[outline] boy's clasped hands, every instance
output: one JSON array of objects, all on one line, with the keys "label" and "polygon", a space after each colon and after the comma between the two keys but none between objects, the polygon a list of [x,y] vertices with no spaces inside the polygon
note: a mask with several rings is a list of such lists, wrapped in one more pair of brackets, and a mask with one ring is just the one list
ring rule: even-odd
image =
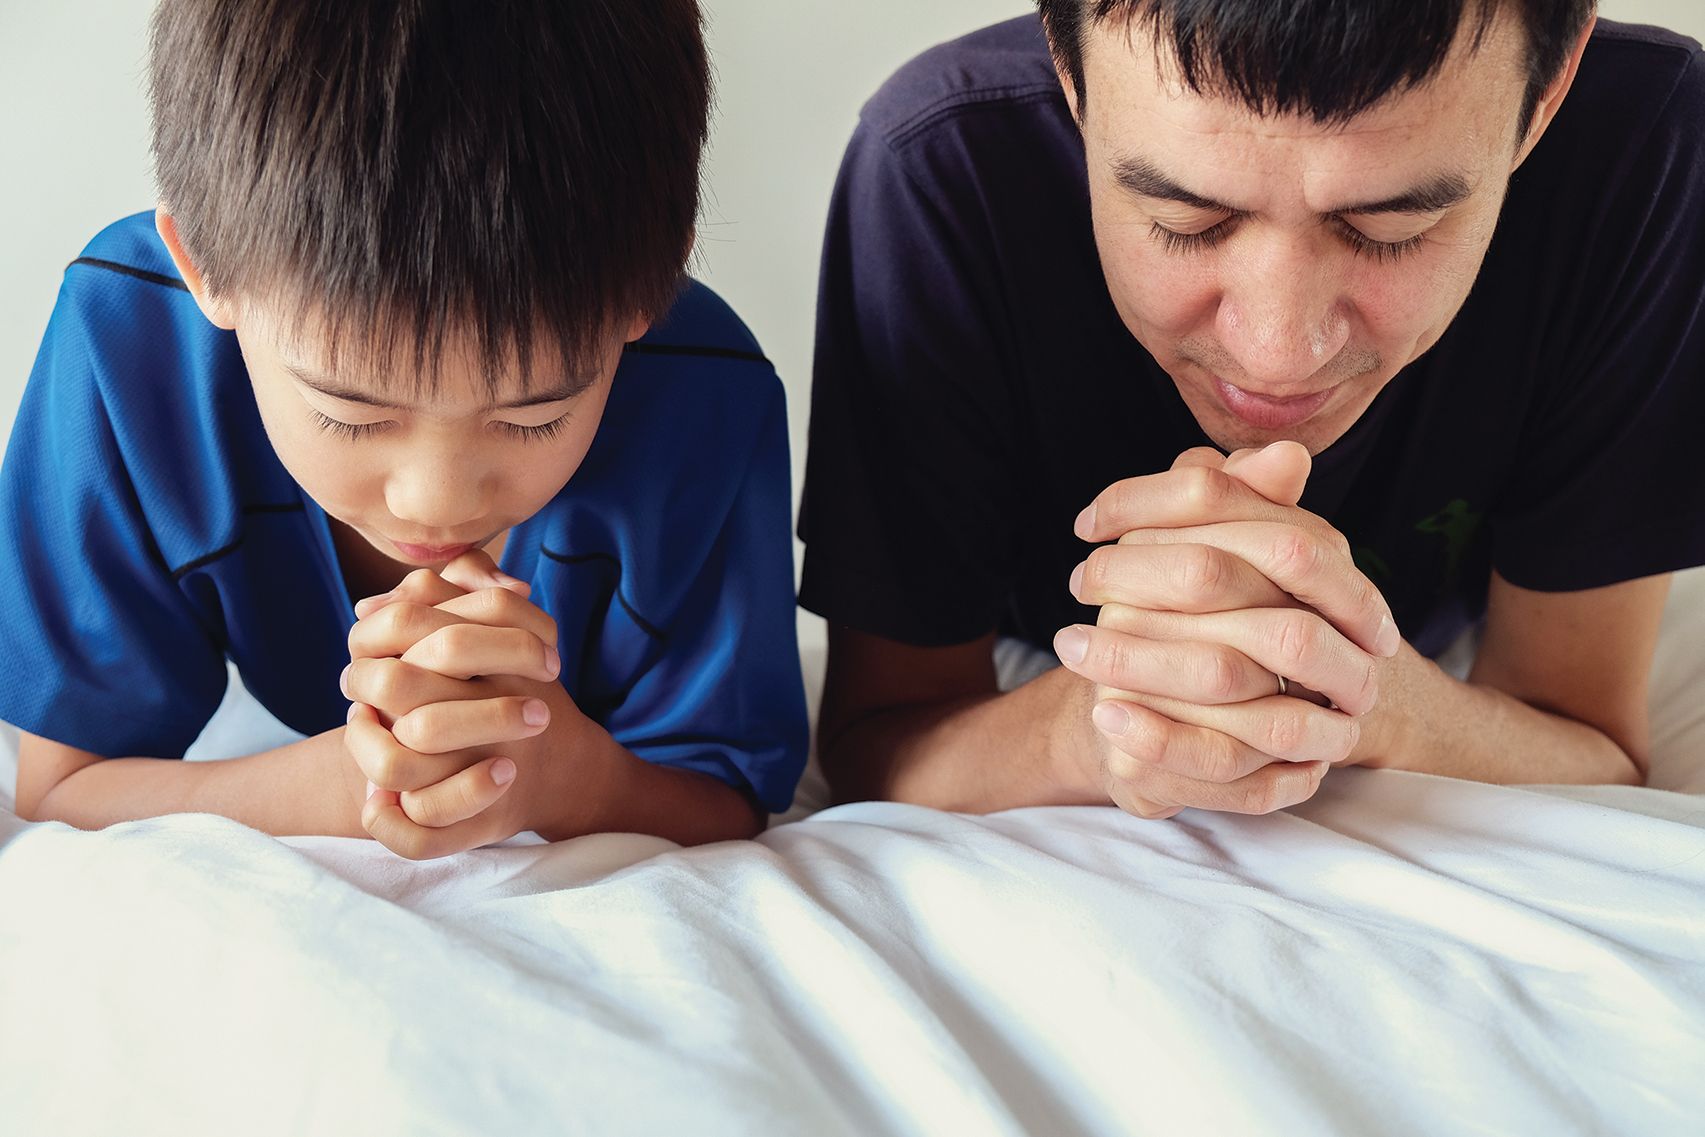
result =
[{"label": "boy's clasped hands", "polygon": [[[595,762],[603,747],[575,745],[591,727],[557,679],[560,671],[555,620],[528,600],[529,586],[500,572],[484,551],[464,554],[439,572],[416,570],[390,593],[360,601],[349,639],[351,661],[340,682],[352,705],[344,737],[346,749],[369,783],[361,820],[369,835],[406,858],[432,858],[501,841],[523,831],[577,826],[563,812],[599,800],[598,773],[584,761],[574,762],[574,787],[567,785],[565,755],[576,753]],[[509,792],[518,781],[526,784],[525,793]]]}]

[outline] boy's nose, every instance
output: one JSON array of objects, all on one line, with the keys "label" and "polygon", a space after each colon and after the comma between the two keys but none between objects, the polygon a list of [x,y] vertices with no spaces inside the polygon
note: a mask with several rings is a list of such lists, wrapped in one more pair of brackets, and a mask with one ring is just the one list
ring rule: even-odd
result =
[{"label": "boy's nose", "polygon": [[393,516],[422,530],[421,536],[462,535],[467,525],[483,516],[484,512],[480,483],[481,479],[447,464],[434,462],[395,472],[387,482],[385,494],[387,507]]}]

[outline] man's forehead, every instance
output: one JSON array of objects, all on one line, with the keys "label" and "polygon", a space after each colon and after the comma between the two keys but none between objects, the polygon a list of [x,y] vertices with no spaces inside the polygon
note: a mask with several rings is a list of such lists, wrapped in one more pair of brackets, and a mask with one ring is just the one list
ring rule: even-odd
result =
[{"label": "man's forehead", "polygon": [[1342,121],[1323,122],[1311,114],[1291,111],[1266,111],[1252,105],[1211,73],[1198,73],[1201,90],[1190,88],[1170,37],[1162,30],[1158,37],[1148,21],[1112,20],[1092,25],[1084,41],[1085,87],[1095,108],[1086,125],[1098,118],[1113,117],[1113,127],[1160,126],[1205,141],[1232,135],[1255,141],[1303,143],[1334,137],[1368,143],[1398,143],[1438,132],[1440,124],[1510,137],[1526,86],[1526,31],[1504,4],[1484,28],[1466,15],[1450,51],[1438,69],[1414,87],[1399,85],[1381,100]]}]

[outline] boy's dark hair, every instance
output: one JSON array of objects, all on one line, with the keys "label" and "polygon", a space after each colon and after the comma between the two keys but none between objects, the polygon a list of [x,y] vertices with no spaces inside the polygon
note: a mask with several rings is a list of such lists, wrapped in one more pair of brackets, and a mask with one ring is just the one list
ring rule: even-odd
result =
[{"label": "boy's dark hair", "polygon": [[1419,85],[1442,65],[1464,20],[1472,17],[1475,47],[1503,6],[1517,7],[1528,38],[1527,85],[1520,123],[1523,134],[1547,86],[1559,74],[1574,42],[1594,9],[1595,0],[1036,0],[1057,61],[1077,89],[1081,109],[1086,103],[1083,79],[1083,36],[1087,26],[1113,19],[1128,19],[1152,32],[1157,43],[1169,47],[1190,90],[1235,96],[1256,113],[1303,113],[1322,123],[1343,123],[1395,91]]},{"label": "boy's dark hair", "polygon": [[348,346],[381,381],[406,360],[397,350],[413,345],[409,382],[430,389],[447,332],[472,336],[493,383],[504,360],[519,360],[524,375],[541,349],[572,374],[589,368],[612,332],[638,315],[660,316],[673,301],[690,251],[710,102],[710,76],[697,0],[163,0],[153,19],[151,53],[153,140],[161,197],[210,293],[282,303],[333,360]]}]

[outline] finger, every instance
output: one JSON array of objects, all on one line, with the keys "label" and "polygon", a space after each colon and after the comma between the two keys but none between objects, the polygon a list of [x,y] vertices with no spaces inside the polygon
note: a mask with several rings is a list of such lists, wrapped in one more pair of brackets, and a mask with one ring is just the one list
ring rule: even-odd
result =
[{"label": "finger", "polygon": [[[555,680],[560,671],[560,660],[554,647],[548,646],[533,632],[518,627],[493,627],[466,622],[460,617],[443,609],[433,609],[434,616],[446,622],[405,648],[401,654],[402,661],[452,678],[465,679],[483,675],[511,675],[547,682]],[[388,609],[374,616],[376,620],[386,615]]]},{"label": "finger", "polygon": [[1170,468],[1174,470],[1194,466],[1221,469],[1228,459],[1227,455],[1212,447],[1203,446],[1189,449],[1179,455]]},{"label": "finger", "polygon": [[388,593],[362,599],[354,606],[357,617],[363,618],[390,603],[401,601],[432,607],[464,594],[465,590],[449,582],[437,573],[425,568],[410,572],[397,587]]},{"label": "finger", "polygon": [[1105,698],[1094,706],[1091,717],[1097,728],[1115,749],[1106,763],[1110,775],[1132,785],[1142,785],[1152,772],[1165,771],[1190,780],[1223,784],[1235,782],[1272,763],[1274,759],[1224,732],[1176,722],[1134,702]]},{"label": "finger", "polygon": [[1185,778],[1167,771],[1148,771],[1142,776],[1140,789],[1115,789],[1110,795],[1119,800],[1120,790],[1127,794],[1153,795],[1182,807],[1251,815],[1262,815],[1297,805],[1313,796],[1330,767],[1324,761],[1298,764],[1273,763],[1230,783],[1213,783]]},{"label": "finger", "polygon": [[[1234,688],[1249,691],[1245,698],[1274,694],[1274,677],[1280,676],[1324,695],[1348,714],[1362,715],[1373,709],[1379,694],[1379,660],[1351,643],[1319,614],[1305,608],[1251,609],[1232,612],[1188,614],[1121,607],[1104,609],[1081,664],[1067,666],[1097,682],[1121,689],[1143,691],[1190,699],[1188,691],[1163,691],[1151,686],[1133,686],[1103,674],[1103,670],[1129,663],[1134,650],[1121,638],[1215,645],[1237,659],[1212,659],[1225,673],[1199,673],[1191,677],[1196,683],[1218,678],[1230,686],[1248,667],[1265,680]],[[1232,702],[1239,699],[1204,698],[1193,701]],[[1214,687],[1205,687],[1203,694],[1216,694]]]},{"label": "finger", "polygon": [[508,791],[516,776],[516,766],[507,757],[493,757],[440,782],[419,790],[400,794],[400,805],[407,819],[417,825],[429,828],[445,828],[474,818],[499,800]]},{"label": "finger", "polygon": [[1136,702],[1177,723],[1220,731],[1274,760],[1295,763],[1319,761],[1335,764],[1349,760],[1361,738],[1360,721],[1342,711],[1318,706],[1299,699],[1275,695],[1240,703],[1210,706],[1161,697],[1108,692],[1106,696]]},{"label": "finger", "polygon": [[1285,592],[1315,610],[1364,650],[1383,657],[1395,655],[1402,640],[1384,596],[1350,560],[1348,542],[1339,534],[1319,535],[1290,524],[1247,521],[1167,529],[1143,529],[1125,535],[1129,544],[1211,544],[1243,560]]},{"label": "finger", "polygon": [[1312,459],[1306,447],[1294,441],[1283,440],[1259,449],[1238,450],[1228,457],[1222,468],[1225,473],[1237,478],[1276,504],[1293,507],[1300,501],[1312,468]]},{"label": "finger", "polygon": [[1131,791],[1129,787],[1115,779],[1110,779],[1107,788],[1108,795],[1113,804],[1128,814],[1147,820],[1164,820],[1172,818],[1183,811],[1183,806],[1150,800]]},{"label": "finger", "polygon": [[557,629],[555,621],[539,607],[509,589],[487,588],[474,592],[466,593],[439,604],[439,608],[476,624],[521,628],[532,633],[545,644],[553,648],[557,647]]},{"label": "finger", "polygon": [[416,752],[403,745],[381,722],[372,706],[358,703],[354,705],[345,729],[345,748],[372,785],[389,792],[418,790],[458,774],[470,765],[468,758],[450,758]]},{"label": "finger", "polygon": [[549,707],[541,699],[513,696],[486,699],[467,699],[426,704],[397,718],[390,731],[397,742],[417,753],[439,755],[476,748],[484,748],[538,736],[549,727],[550,717]]},{"label": "finger", "polygon": [[1078,625],[1062,630],[1055,639],[1055,650],[1067,668],[1097,683],[1115,689],[1211,705],[1243,702],[1275,693],[1275,675],[1241,653],[1221,643],[1151,639],[1107,628]]},{"label": "finger", "polygon": [[369,797],[363,808],[362,817],[364,827],[371,836],[400,856],[414,860],[432,859],[475,848],[504,839],[489,814],[479,814],[466,821],[440,828],[422,826],[411,820],[401,807],[399,795],[382,790]]},{"label": "finger", "polygon": [[530,587],[528,583],[503,572],[484,549],[475,549],[463,554],[450,562],[441,572],[445,580],[469,592],[492,587],[509,589],[524,597],[530,595]]},{"label": "finger", "polygon": [[350,658],[373,658],[402,655],[433,633],[447,627],[466,623],[460,617],[431,606],[408,601],[387,601],[382,605],[374,606],[352,626],[348,639]]},{"label": "finger", "polygon": [[1262,574],[1236,556],[1210,545],[1154,545],[1136,543],[1101,546],[1092,552],[1073,574],[1069,586],[1073,596],[1085,605],[1121,604],[1136,607],[1195,613],[1281,607],[1293,603],[1292,598]]},{"label": "finger", "polygon": [[476,681],[454,679],[394,658],[355,658],[343,673],[341,684],[344,696],[352,702],[365,703],[377,709],[387,725],[420,707],[431,703],[488,697],[492,692],[491,686]]},{"label": "finger", "polygon": [[1097,543],[1113,540],[1132,530],[1202,525],[1233,519],[1281,521],[1293,517],[1293,509],[1275,504],[1253,488],[1215,466],[1187,464],[1162,473],[1120,480],[1103,490],[1078,518],[1073,531],[1083,540]]}]

